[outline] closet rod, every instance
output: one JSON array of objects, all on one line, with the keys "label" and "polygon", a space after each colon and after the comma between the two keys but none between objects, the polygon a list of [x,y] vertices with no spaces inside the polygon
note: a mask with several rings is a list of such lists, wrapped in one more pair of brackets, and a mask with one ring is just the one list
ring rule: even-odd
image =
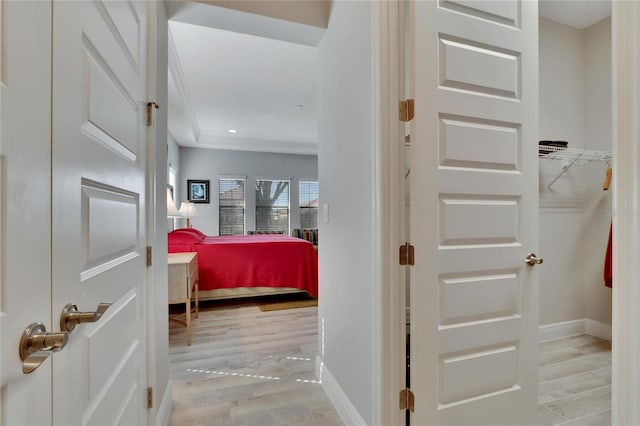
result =
[{"label": "closet rod", "polygon": [[569,148],[550,146],[541,146],[539,148],[539,159],[562,160],[569,160],[578,159],[581,161],[607,161],[612,159],[612,155],[611,151],[604,151]]},{"label": "closet rod", "polygon": [[601,151],[559,147],[551,146],[539,146],[539,158],[543,159],[558,160],[563,160],[568,161],[568,164],[564,164],[560,173],[547,185],[547,189],[551,189],[551,186],[572,167],[578,162],[605,161],[608,163],[612,159],[612,155],[611,151]]}]

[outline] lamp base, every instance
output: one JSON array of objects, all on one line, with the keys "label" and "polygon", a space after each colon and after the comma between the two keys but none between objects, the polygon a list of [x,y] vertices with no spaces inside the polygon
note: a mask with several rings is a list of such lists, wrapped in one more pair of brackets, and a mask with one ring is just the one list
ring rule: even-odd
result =
[{"label": "lamp base", "polygon": [[192,228],[192,226],[190,218],[187,218],[186,221],[186,227],[188,228]]}]

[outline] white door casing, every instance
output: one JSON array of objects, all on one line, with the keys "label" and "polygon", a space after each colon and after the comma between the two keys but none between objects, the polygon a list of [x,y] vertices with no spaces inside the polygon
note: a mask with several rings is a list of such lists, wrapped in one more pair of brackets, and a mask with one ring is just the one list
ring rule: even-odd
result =
[{"label": "white door casing", "polygon": [[53,2],[53,97],[52,142],[53,172],[52,303],[54,322],[66,303],[75,303],[81,311],[93,311],[102,302],[113,304],[97,323],[79,325],[71,334],[68,346],[55,357],[53,367],[53,424],[146,424],[146,270],[145,247],[146,89],[147,4],[142,1],[98,1],[88,2]]},{"label": "white door casing", "polygon": [[51,288],[51,240],[50,223],[51,201],[50,188],[51,154],[50,148],[51,38],[51,4],[46,2],[0,1],[0,233],[2,242],[0,251],[0,425],[50,424],[51,402],[51,359],[46,360],[40,368],[30,375],[24,375],[17,348],[23,331],[31,322],[43,322],[49,331],[57,327],[51,320],[50,292]]},{"label": "white door casing", "polygon": [[537,352],[538,296],[536,268],[523,263],[527,254],[538,249],[537,127],[538,103],[538,3],[527,1],[488,1],[442,0],[412,2],[410,14],[412,54],[411,85],[415,102],[415,118],[412,123],[411,190],[411,240],[415,247],[415,264],[411,273],[411,385],[417,405],[411,421],[413,425],[535,425],[537,408]]}]

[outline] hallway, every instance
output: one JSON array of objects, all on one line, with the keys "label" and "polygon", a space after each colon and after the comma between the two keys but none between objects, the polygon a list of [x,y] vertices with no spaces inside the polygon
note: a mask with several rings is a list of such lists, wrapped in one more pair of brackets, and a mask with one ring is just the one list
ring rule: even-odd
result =
[{"label": "hallway", "polygon": [[257,303],[249,301],[239,306],[216,306],[201,304],[199,319],[192,321],[192,345],[187,347],[185,327],[170,320],[170,377],[173,384],[174,405],[170,425],[235,425],[278,425],[335,426],[343,424],[319,383],[315,382],[315,361],[317,353],[317,307],[310,307],[262,312]]}]

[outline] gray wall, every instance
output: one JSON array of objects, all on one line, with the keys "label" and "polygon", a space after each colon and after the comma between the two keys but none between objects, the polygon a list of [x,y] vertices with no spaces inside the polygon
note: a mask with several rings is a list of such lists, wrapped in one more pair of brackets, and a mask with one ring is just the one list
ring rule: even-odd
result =
[{"label": "gray wall", "polygon": [[372,233],[374,219],[372,210],[373,180],[372,106],[371,17],[372,2],[356,1],[333,1],[329,26],[319,46],[320,63],[319,100],[319,153],[320,205],[328,204],[328,222],[320,222],[319,285],[320,346],[325,368],[331,373],[366,424],[373,424],[374,411],[378,410],[374,386],[374,351],[379,351],[374,345],[374,295],[372,290],[373,274],[375,267]]},{"label": "gray wall", "polygon": [[219,231],[218,223],[219,211],[218,195],[219,187],[219,178],[230,177],[242,177],[246,178],[245,189],[245,230],[255,230],[255,179],[265,178],[290,180],[290,228],[300,227],[298,204],[298,181],[303,180],[317,180],[318,174],[318,163],[317,156],[204,149],[180,147],[179,187],[179,199],[176,203],[177,207],[187,198],[187,179],[210,180],[210,204],[195,204],[199,217],[192,219],[192,226],[209,235],[218,235]]}]

